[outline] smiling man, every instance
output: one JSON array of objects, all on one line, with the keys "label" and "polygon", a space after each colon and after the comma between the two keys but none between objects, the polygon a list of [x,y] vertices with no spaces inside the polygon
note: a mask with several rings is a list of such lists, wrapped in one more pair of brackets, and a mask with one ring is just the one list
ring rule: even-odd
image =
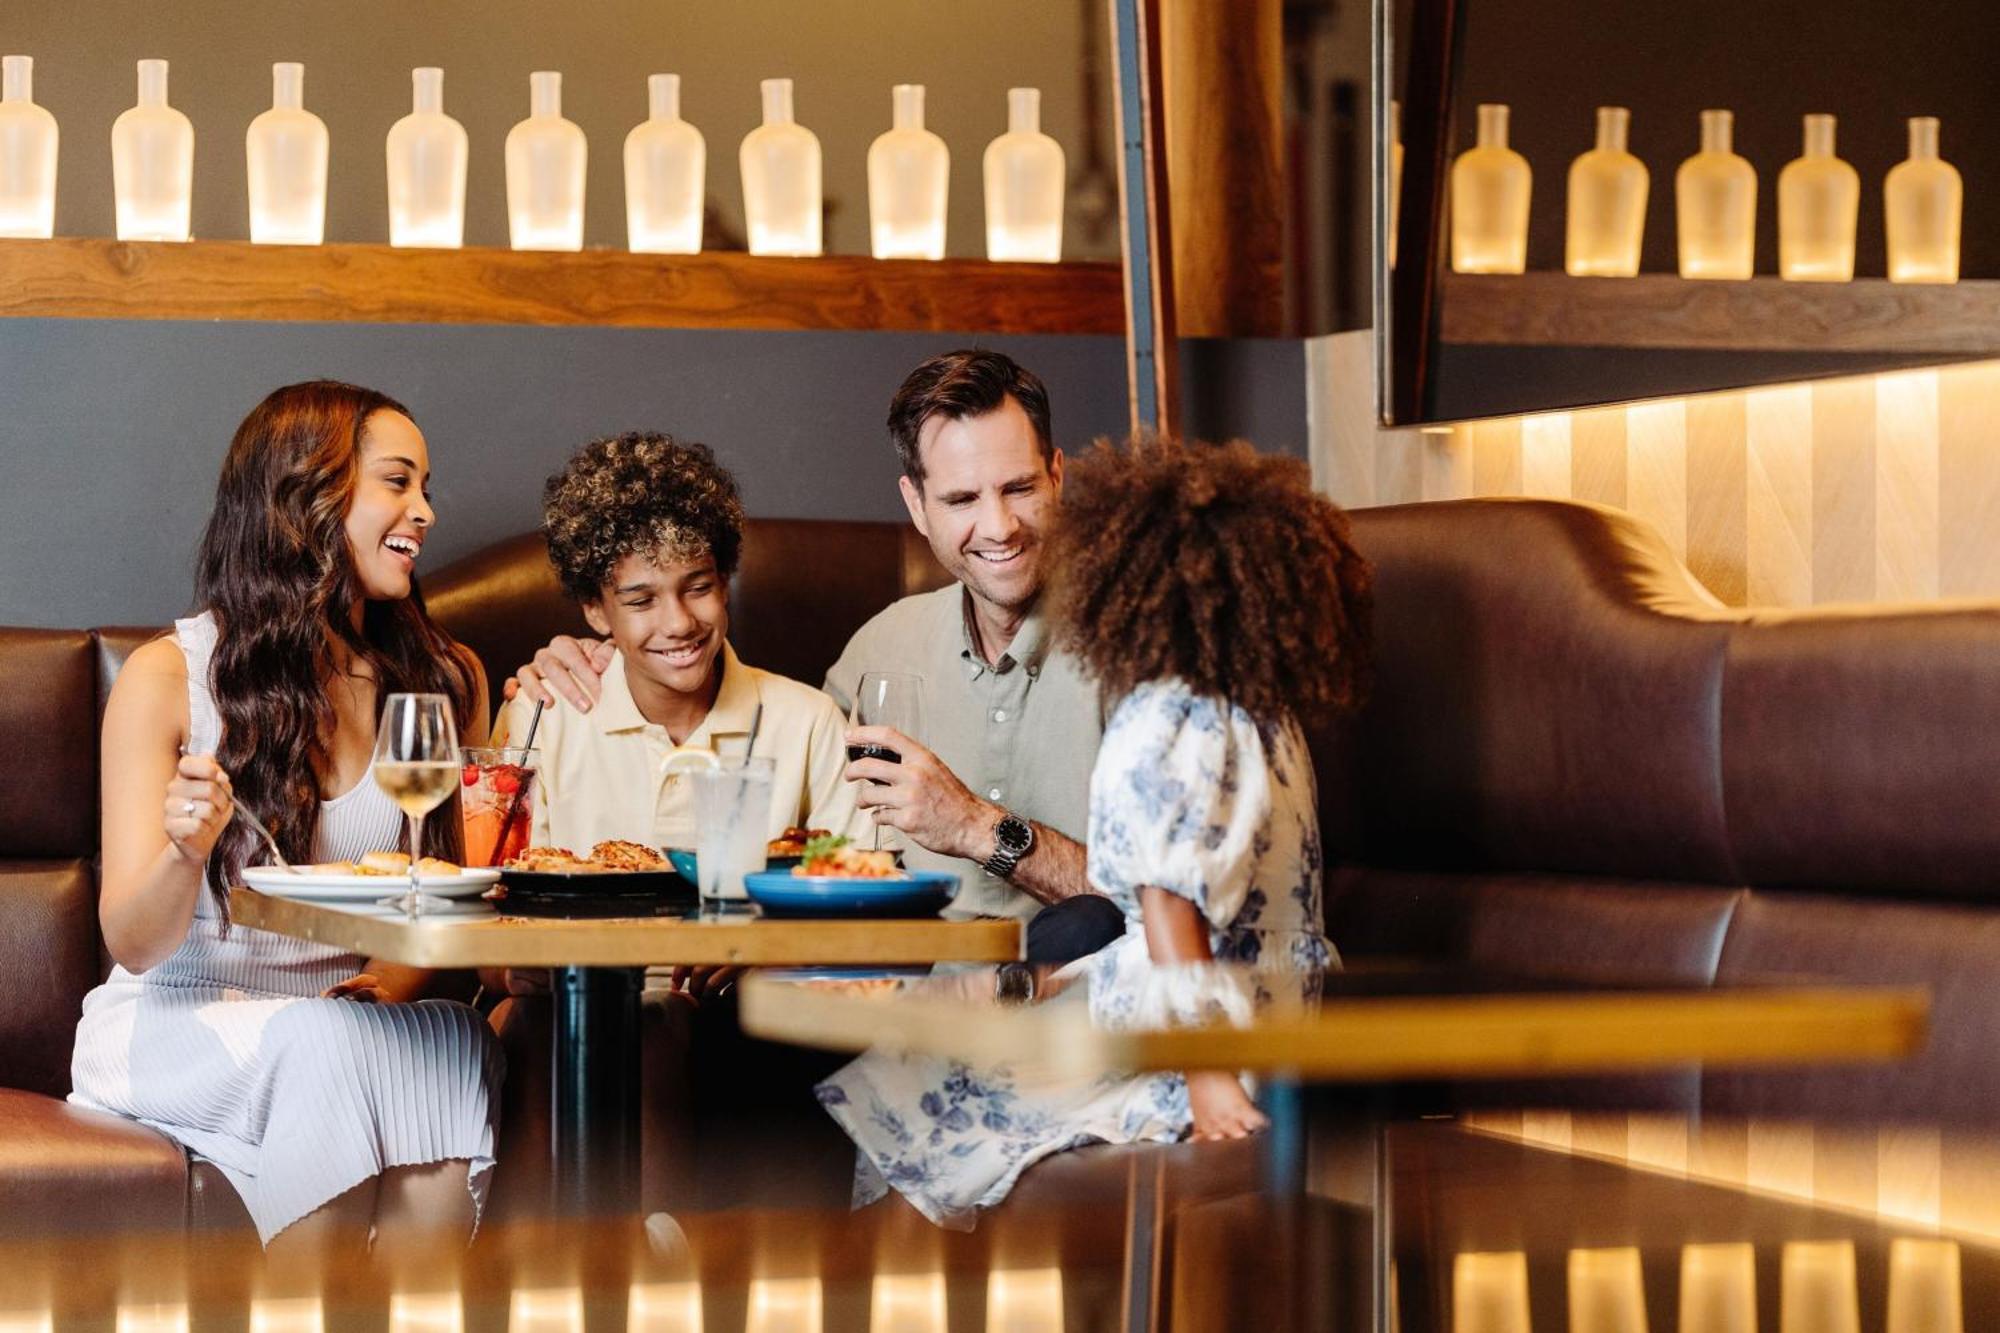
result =
[{"label": "smiling man", "polygon": [[[1064,457],[1053,443],[1047,392],[1039,378],[999,352],[967,349],[932,357],[907,376],[891,403],[887,426],[902,467],[900,489],[910,517],[956,585],[894,603],[859,629],[827,677],[826,689],[847,709],[862,674],[873,669],[915,672],[924,677],[925,736],[909,738],[875,728],[851,729],[850,745],[880,744],[901,755],[901,763],[862,758],[848,765],[849,777],[868,780],[859,803],[910,841],[909,864],[955,870],[965,881],[956,908],[980,914],[1023,916],[1085,893],[1083,828],[1101,720],[1095,692],[1066,655],[1053,651],[1038,606],[1044,582],[1043,537],[1060,495]],[[1034,952],[1053,961],[1094,947],[1121,925],[1113,909],[1067,946],[1045,938]],[[1044,920],[1036,933],[1074,935],[1074,926]]]}]

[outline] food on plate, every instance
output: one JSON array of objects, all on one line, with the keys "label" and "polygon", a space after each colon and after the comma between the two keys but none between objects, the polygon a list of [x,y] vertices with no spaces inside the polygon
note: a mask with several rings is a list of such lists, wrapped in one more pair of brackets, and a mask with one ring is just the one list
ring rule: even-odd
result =
[{"label": "food on plate", "polygon": [[804,856],[809,841],[831,837],[829,829],[812,829],[794,826],[786,829],[780,837],[770,840],[767,845],[767,857],[774,858]]},{"label": "food on plate", "polygon": [[505,863],[505,869],[526,872],[560,874],[637,872],[655,872],[669,869],[669,863],[658,851],[645,845],[619,840],[608,840],[597,843],[588,856],[580,856],[566,848],[541,846],[528,848]]},{"label": "food on plate", "polygon": [[587,860],[608,870],[637,870],[650,871],[669,869],[669,861],[653,848],[632,842],[619,840],[608,840],[597,843]]},{"label": "food on plate", "polygon": [[[297,867],[304,874],[336,876],[407,877],[410,869],[407,853],[378,851],[366,854],[359,863],[347,860],[321,863]],[[459,865],[438,858],[424,857],[416,864],[419,877],[438,877],[457,876],[463,872]]]},{"label": "food on plate", "polygon": [[833,877],[889,880],[910,878],[895,862],[893,852],[888,850],[866,850],[853,847],[848,837],[818,836],[805,843],[802,862],[791,871],[797,877]]}]

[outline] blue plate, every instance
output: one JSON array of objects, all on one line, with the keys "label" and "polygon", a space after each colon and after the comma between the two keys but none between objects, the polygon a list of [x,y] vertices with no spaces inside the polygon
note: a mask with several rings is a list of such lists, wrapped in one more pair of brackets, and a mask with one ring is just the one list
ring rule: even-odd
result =
[{"label": "blue plate", "polygon": [[747,895],[769,915],[799,917],[919,917],[935,915],[955,898],[959,883],[957,875],[938,871],[912,871],[898,879],[873,879],[794,875],[789,872],[767,871],[745,875]]}]

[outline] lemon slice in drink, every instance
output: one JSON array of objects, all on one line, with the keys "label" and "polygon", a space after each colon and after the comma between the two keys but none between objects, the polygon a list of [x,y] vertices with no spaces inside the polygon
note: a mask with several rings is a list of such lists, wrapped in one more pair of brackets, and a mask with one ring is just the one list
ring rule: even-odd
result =
[{"label": "lemon slice in drink", "polygon": [[720,761],[712,750],[698,747],[682,747],[674,750],[663,762],[663,773],[670,781],[684,772],[720,769]]}]

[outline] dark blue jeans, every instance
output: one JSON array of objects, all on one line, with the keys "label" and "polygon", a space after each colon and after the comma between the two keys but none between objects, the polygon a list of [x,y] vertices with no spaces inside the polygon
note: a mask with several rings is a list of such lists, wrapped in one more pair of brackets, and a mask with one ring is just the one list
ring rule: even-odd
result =
[{"label": "dark blue jeans", "polygon": [[1026,961],[1030,963],[1065,964],[1090,955],[1106,947],[1125,933],[1125,923],[1122,911],[1111,899],[1097,894],[1083,894],[1068,898],[1042,909],[1028,922],[1025,945]]}]

